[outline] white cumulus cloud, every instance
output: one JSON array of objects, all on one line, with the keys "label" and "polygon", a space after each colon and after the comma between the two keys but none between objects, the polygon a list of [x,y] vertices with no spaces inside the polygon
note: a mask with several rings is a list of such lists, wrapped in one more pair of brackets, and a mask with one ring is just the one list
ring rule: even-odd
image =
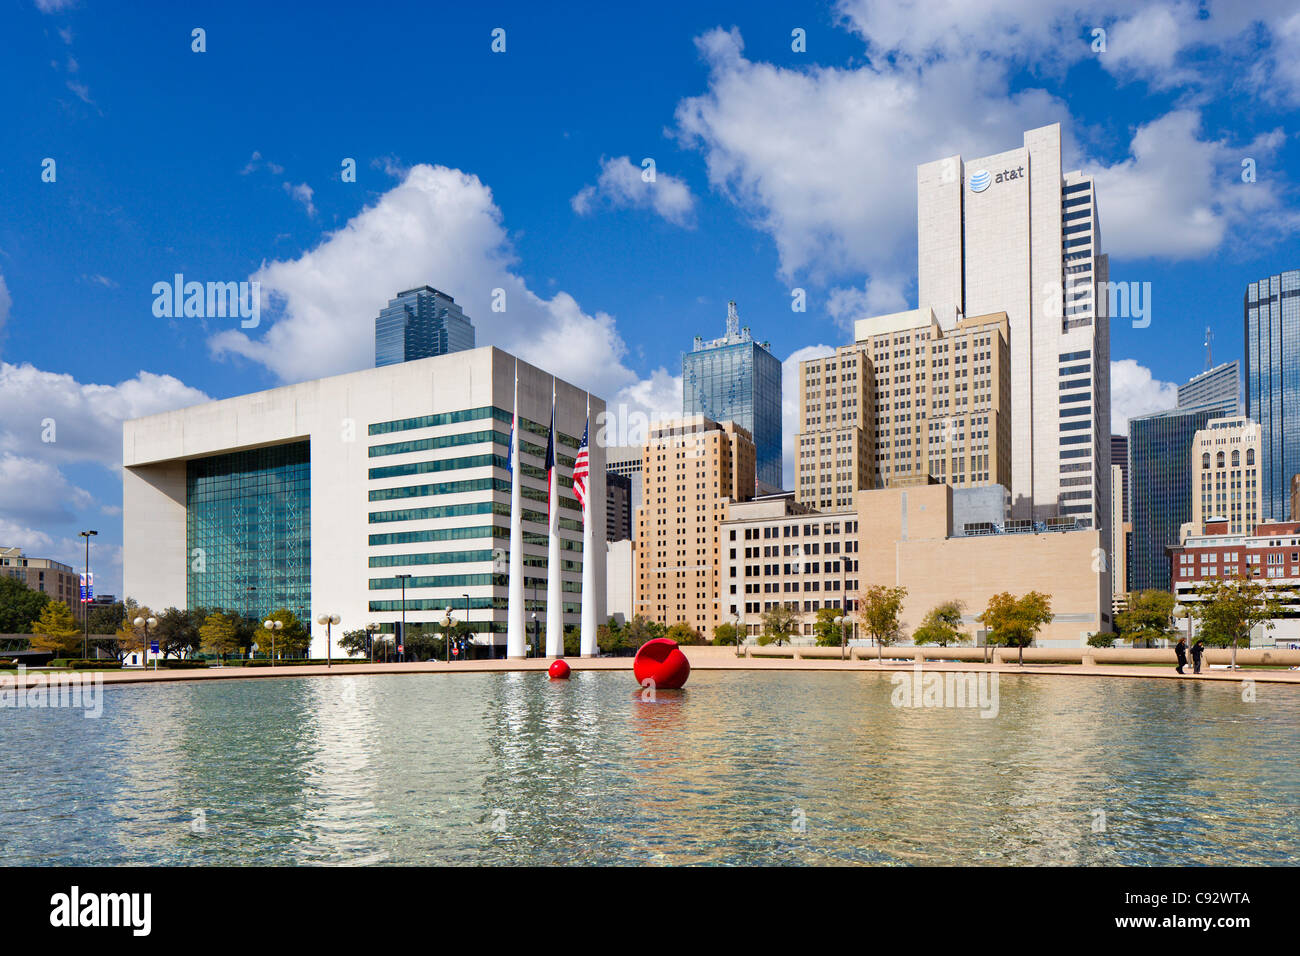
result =
[{"label": "white cumulus cloud", "polygon": [[1162,381],[1155,378],[1150,370],[1133,359],[1123,359],[1111,363],[1110,391],[1111,397],[1111,433],[1116,434],[1128,434],[1128,419],[1142,415],[1171,409],[1177,407],[1177,383]]},{"label": "white cumulus cloud", "polygon": [[602,160],[600,173],[596,184],[583,187],[571,200],[571,207],[580,215],[592,214],[602,204],[612,208],[637,208],[650,209],[669,222],[681,226],[691,226],[694,218],[695,200],[687,184],[681,179],[654,169],[653,180],[647,181],[649,170],[633,164],[628,156]]},{"label": "white cumulus cloud", "polygon": [[255,337],[234,328],[213,336],[208,343],[215,356],[240,356],[263,365],[287,383],[373,366],[375,317],[397,291],[428,283],[454,297],[475,324],[477,345],[496,345],[611,402],[658,401],[660,372],[646,385],[625,363],[626,347],[609,313],[588,313],[565,291],[546,299],[532,291],[518,272],[501,213],[489,188],[475,176],[441,166],[412,165],[402,181],[298,259],[268,263],[253,275],[274,307],[263,311],[264,332]]}]

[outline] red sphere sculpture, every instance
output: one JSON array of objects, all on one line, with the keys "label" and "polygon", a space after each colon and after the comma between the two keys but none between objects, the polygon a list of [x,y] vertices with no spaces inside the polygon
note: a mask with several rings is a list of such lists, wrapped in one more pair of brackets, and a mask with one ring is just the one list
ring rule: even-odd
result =
[{"label": "red sphere sculpture", "polygon": [[557,659],[550,664],[548,670],[548,674],[551,679],[566,679],[570,676],[571,670],[570,666],[563,659]]},{"label": "red sphere sculpture", "polygon": [[645,686],[647,680],[652,680],[655,689],[677,689],[682,687],[689,677],[690,667],[689,661],[676,642],[667,638],[657,638],[644,643],[635,656],[633,670],[638,684]]}]

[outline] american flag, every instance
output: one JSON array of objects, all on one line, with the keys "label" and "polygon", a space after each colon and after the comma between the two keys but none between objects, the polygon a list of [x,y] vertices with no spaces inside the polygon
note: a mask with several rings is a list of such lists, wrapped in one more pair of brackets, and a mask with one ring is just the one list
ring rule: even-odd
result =
[{"label": "american flag", "polygon": [[573,473],[573,485],[575,496],[583,509],[585,521],[586,509],[587,481],[589,476],[588,423],[584,427],[584,432],[580,446],[578,450]]}]

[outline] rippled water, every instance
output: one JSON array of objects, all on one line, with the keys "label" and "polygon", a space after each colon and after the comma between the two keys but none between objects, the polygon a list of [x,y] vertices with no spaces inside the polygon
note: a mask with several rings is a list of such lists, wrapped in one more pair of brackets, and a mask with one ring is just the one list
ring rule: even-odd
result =
[{"label": "rippled water", "polygon": [[[0,710],[0,864],[558,863],[768,863],[1003,864],[1296,863],[1300,857],[1300,691],[1260,684],[1257,702],[1245,703],[1236,684],[1003,676],[998,717],[984,720],[977,710],[895,708],[888,674],[696,671],[687,689],[644,702],[628,673],[586,672],[560,683],[536,673],[265,679],[106,688],[102,720],[66,710]],[[1105,832],[1092,830],[1103,810]]]}]

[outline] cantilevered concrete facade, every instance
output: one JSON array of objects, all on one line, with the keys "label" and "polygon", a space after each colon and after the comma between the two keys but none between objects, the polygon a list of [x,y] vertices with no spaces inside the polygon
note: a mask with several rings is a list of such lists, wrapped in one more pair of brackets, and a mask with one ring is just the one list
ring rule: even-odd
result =
[{"label": "cantilevered concrete facade", "polygon": [[[507,467],[516,359],[496,348],[481,348],[277,388],[125,422],[123,435],[124,583],[126,594],[154,609],[217,605],[258,618],[285,604],[311,621],[313,656],[325,654],[325,632],[314,620],[323,612],[341,615],[335,634],[373,624],[390,634],[401,617],[403,573],[407,622],[442,623],[449,606],[457,622],[468,616],[476,641],[503,651],[505,640],[511,477]],[[583,520],[572,490],[572,469],[587,415],[588,393],[520,360],[518,367],[525,548],[525,597],[528,609],[544,621],[547,574],[562,574],[565,627],[580,624]],[[591,446],[590,484],[595,572],[596,621],[605,620],[605,449]],[[547,568],[547,484],[544,462],[553,383],[555,387],[562,568]],[[604,411],[604,400],[590,396],[591,421]]]}]

